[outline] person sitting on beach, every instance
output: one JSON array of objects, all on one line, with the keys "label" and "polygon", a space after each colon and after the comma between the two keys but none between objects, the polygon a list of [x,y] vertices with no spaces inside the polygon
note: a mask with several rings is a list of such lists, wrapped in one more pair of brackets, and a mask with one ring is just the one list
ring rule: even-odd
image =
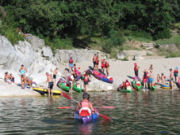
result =
[{"label": "person sitting on beach", "polygon": [[4,81],[8,83],[9,81],[9,77],[8,72],[5,72],[4,77]]},{"label": "person sitting on beach", "polygon": [[134,62],[134,69],[135,77],[139,75],[138,74],[139,67],[136,62],[135,64]]},{"label": "person sitting on beach", "polygon": [[110,66],[107,60],[105,62],[106,73],[108,77],[109,75],[109,66]]},{"label": "person sitting on beach", "polygon": [[53,89],[54,84],[52,75],[47,72],[46,73],[47,81],[46,81],[48,84],[48,95],[53,95],[52,89]]},{"label": "person sitting on beach", "polygon": [[25,78],[27,78],[25,80],[27,81],[24,83],[30,87],[32,87],[32,83],[33,81],[31,77],[26,76]]},{"label": "person sitting on beach", "polygon": [[179,81],[178,80],[178,67],[176,67],[174,71],[174,74],[175,82]]},{"label": "person sitting on beach", "polygon": [[72,72],[73,65],[73,61],[74,62],[72,57],[70,57],[69,62],[69,67]]},{"label": "person sitting on beach", "polygon": [[10,83],[14,83],[15,81],[15,79],[13,75],[12,76],[12,72],[9,76],[9,80],[12,82]]},{"label": "person sitting on beach", "polygon": [[22,64],[19,70],[21,77],[21,86],[23,90],[25,88],[24,83],[25,85],[25,75],[27,71],[27,68],[23,67],[25,66],[23,65]]},{"label": "person sitting on beach", "polygon": [[87,93],[83,93],[83,100],[80,102],[78,104],[76,108],[76,110],[79,114],[81,117],[91,116],[91,114],[95,112],[95,110],[93,106],[91,101],[90,100],[90,95]]},{"label": "person sitting on beach", "polygon": [[102,59],[101,62],[101,69],[104,74],[105,68],[105,59]]}]

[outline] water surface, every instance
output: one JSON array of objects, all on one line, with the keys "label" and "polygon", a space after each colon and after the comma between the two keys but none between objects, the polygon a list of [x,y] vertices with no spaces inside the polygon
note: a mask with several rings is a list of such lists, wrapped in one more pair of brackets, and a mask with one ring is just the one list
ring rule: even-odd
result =
[{"label": "water surface", "polygon": [[[85,135],[180,135],[180,91],[158,90],[154,92],[135,92],[131,94],[127,94],[118,92],[96,92],[90,93],[93,103],[98,107],[102,105],[114,105],[116,108],[112,110],[104,109],[99,109],[100,113],[108,116],[112,119],[111,122],[106,122],[101,118],[95,123],[83,125],[73,119],[73,109],[67,109],[61,110],[57,108],[60,106],[68,106],[75,105],[75,103],[72,103],[68,100],[62,97],[55,97],[51,98],[43,97],[30,97],[0,98],[0,106],[1,110],[0,115],[0,134],[11,134],[15,135],[26,134],[32,135],[33,134],[49,134],[72,135],[76,135],[80,134]],[[81,100],[81,95],[77,93],[73,93],[73,98],[77,100]]]}]

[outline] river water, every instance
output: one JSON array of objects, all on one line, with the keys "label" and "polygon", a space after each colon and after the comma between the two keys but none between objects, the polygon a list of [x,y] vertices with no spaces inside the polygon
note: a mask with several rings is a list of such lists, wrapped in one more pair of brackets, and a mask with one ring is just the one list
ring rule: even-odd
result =
[{"label": "river water", "polygon": [[[55,97],[51,98],[45,97],[17,97],[1,98],[0,101],[0,134],[7,134],[18,135],[25,134],[29,135],[46,134],[73,135],[80,135],[78,134],[87,135],[180,135],[180,91],[158,90],[154,92],[136,92],[129,94],[122,93],[118,92],[96,92],[90,93],[92,100],[96,107],[99,107],[103,105],[112,106],[112,105],[116,107],[115,109],[99,109],[100,113],[110,117],[111,121],[110,122],[104,121],[101,117],[96,123],[92,123],[84,125],[78,122],[73,119],[73,109],[58,109],[59,106],[68,106],[75,105],[68,100],[63,97]],[[73,93],[73,98],[77,100],[81,100],[81,95],[77,93]]]}]

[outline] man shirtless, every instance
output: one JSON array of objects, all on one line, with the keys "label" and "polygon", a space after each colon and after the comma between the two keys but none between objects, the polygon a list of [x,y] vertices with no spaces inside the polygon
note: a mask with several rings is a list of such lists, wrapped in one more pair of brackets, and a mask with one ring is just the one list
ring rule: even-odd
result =
[{"label": "man shirtless", "polygon": [[48,86],[48,95],[53,95],[52,89],[53,89],[54,82],[53,81],[52,75],[47,72],[46,73],[47,80]]}]

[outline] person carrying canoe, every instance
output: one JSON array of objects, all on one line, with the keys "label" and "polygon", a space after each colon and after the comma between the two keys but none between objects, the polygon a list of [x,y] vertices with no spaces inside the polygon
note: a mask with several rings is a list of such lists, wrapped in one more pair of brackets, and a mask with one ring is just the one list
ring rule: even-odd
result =
[{"label": "person carrying canoe", "polygon": [[175,82],[179,81],[178,80],[178,67],[176,67],[174,71],[174,74]]},{"label": "person carrying canoe", "polygon": [[109,66],[110,66],[107,60],[105,62],[106,73],[108,77],[109,75]]},{"label": "person carrying canoe", "polygon": [[135,76],[139,77],[138,76],[138,73],[139,67],[136,62],[135,64],[134,62],[134,70]]},{"label": "person carrying canoe", "polygon": [[94,110],[91,100],[90,102],[90,95],[87,93],[83,93],[83,100],[80,102],[78,104],[76,108],[76,111],[80,114],[78,115],[82,117],[91,116],[91,114],[95,112],[95,108]]}]

